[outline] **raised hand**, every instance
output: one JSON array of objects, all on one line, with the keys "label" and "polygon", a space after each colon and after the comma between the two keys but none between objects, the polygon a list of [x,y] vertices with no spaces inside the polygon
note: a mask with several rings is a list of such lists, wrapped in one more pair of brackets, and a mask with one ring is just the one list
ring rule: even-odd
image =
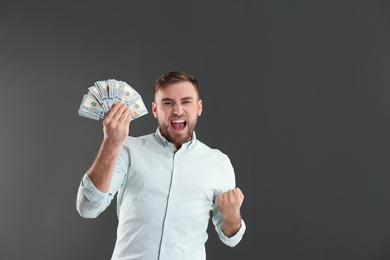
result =
[{"label": "raised hand", "polygon": [[116,146],[122,146],[126,140],[128,136],[129,132],[129,127],[131,119],[131,114],[129,108],[125,104],[118,102],[111,109],[107,116],[103,121],[104,129],[103,127],[104,135],[104,141],[111,145]]},{"label": "raised hand", "polygon": [[240,228],[241,224],[241,216],[240,209],[244,199],[244,195],[239,188],[236,188],[223,193],[218,196],[218,208],[221,213],[223,221],[222,224],[222,229],[225,235],[229,237],[234,235]]},{"label": "raised hand", "polygon": [[97,156],[88,173],[89,176],[96,188],[103,192],[107,192],[109,189],[114,169],[118,155],[128,136],[131,117],[130,109],[124,104],[120,103],[116,103],[112,108],[103,122],[104,139]]}]

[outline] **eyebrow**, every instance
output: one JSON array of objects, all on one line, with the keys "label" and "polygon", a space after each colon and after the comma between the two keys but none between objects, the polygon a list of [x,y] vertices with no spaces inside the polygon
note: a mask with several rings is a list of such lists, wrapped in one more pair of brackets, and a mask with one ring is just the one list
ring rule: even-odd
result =
[{"label": "eyebrow", "polygon": [[[193,97],[184,97],[180,99],[181,101],[186,100],[193,100]],[[173,99],[169,98],[162,98],[161,101],[175,101]]]}]

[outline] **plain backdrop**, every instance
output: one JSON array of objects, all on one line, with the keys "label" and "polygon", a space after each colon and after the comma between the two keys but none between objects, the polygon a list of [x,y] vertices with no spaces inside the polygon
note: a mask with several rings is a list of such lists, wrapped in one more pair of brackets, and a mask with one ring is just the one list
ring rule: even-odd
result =
[{"label": "plain backdrop", "polygon": [[83,96],[95,81],[111,78],[126,81],[140,93],[150,113],[132,122],[129,134],[137,136],[155,132],[157,125],[151,111],[153,81],[165,71],[184,70],[199,79],[204,110],[197,127],[197,137],[211,147],[219,149],[230,157],[235,169],[237,185],[245,194],[242,214],[247,224],[247,231],[239,246],[230,249],[219,241],[211,224],[206,245],[208,259],[287,260],[390,259],[390,155],[389,151],[390,113],[390,1],[337,0],[333,1],[306,0],[210,1],[60,1],[38,0],[34,1],[0,1],[0,86],[0,260],[48,259],[110,259],[115,241],[117,220],[115,200],[98,219],[88,220],[80,217],[75,208],[76,193],[81,178],[95,157],[103,136],[101,122],[80,117],[77,112]]}]

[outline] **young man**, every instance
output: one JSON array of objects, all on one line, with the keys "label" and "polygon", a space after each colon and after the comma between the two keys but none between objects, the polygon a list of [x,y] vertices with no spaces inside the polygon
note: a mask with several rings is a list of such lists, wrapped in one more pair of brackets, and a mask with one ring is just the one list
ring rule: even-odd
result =
[{"label": "young man", "polygon": [[82,179],[77,196],[77,210],[84,218],[95,218],[108,206],[117,192],[117,208],[118,220],[117,239],[112,259],[166,260],[197,260],[206,259],[205,249],[204,245],[207,239],[207,227],[211,210],[213,214],[212,219],[221,240],[229,246],[235,246],[241,239],[245,231],[245,224],[241,217],[240,210],[244,197],[239,188],[235,188],[235,180],[233,168],[227,156],[219,151],[208,147],[197,139],[194,131],[198,118],[202,112],[202,101],[199,96],[197,79],[183,72],[170,72],[164,74],[156,80],[154,88],[154,101],[152,105],[152,111],[159,125],[156,133],[140,137],[129,137],[130,111],[124,104],[116,103],[103,122],[104,138],[98,155],[91,167]]}]

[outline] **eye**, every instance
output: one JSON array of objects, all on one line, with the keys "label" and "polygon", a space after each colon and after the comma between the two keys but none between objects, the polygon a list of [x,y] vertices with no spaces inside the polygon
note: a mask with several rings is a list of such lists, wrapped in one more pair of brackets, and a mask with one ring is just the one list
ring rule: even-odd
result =
[{"label": "eye", "polygon": [[184,104],[190,104],[192,102],[189,100],[185,100],[181,103]]},{"label": "eye", "polygon": [[164,101],[163,104],[169,106],[170,106],[174,103],[171,101]]}]

